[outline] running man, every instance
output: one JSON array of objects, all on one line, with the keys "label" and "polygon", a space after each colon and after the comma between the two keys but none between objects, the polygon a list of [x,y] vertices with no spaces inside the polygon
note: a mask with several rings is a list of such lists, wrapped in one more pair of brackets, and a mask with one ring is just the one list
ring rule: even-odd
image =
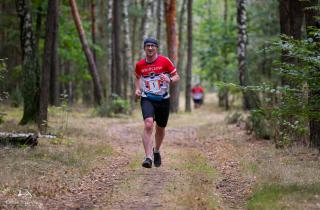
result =
[{"label": "running man", "polygon": [[[144,40],[144,49],[146,57],[138,62],[136,63],[135,72],[135,94],[137,97],[141,97],[141,108],[144,121],[144,129],[142,138],[145,154],[145,158],[142,164],[143,167],[148,168],[152,168],[152,160],[155,167],[159,167],[161,164],[160,148],[165,135],[165,128],[168,122],[170,106],[170,99],[169,90],[170,84],[178,82],[180,78],[172,62],[166,57],[158,54],[158,49],[159,45],[157,40],[153,38],[148,38]],[[154,122],[156,122],[155,129],[155,146],[153,149],[153,142],[152,137]]]},{"label": "running man", "polygon": [[194,103],[194,107],[195,109],[200,107],[202,105],[204,96],[204,89],[199,85],[201,84],[196,84],[196,86],[192,88],[192,95]]}]

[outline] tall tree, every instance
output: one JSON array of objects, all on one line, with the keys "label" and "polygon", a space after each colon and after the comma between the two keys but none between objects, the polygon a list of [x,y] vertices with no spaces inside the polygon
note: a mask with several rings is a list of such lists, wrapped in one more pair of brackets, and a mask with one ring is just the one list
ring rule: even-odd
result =
[{"label": "tall tree", "polygon": [[[164,3],[165,12],[166,26],[167,40],[168,56],[169,58],[173,63],[175,66],[177,63],[177,51],[178,45],[177,41],[176,22],[176,0],[165,0]],[[177,84],[172,84],[170,88],[171,101],[170,106],[170,111],[173,112],[178,112],[179,104],[179,83],[175,83]]]},{"label": "tall tree", "polygon": [[[183,60],[184,62],[185,50],[184,38],[185,36],[184,29],[185,23],[184,25],[185,16],[186,0],[183,0],[182,5],[181,3],[181,8],[179,16],[178,33],[178,44],[179,42],[178,50],[178,54],[177,69],[180,70],[179,75],[181,79],[184,77],[184,71],[182,71],[184,65]],[[180,87],[182,88],[182,84]],[[182,80],[181,83],[183,83]]]},{"label": "tall tree", "polygon": [[[123,59],[123,84],[124,92],[124,96],[126,99],[128,95],[127,88],[128,90],[128,85],[129,83],[130,87],[133,87],[133,81],[132,74],[133,68],[131,54],[130,32],[129,25],[128,10],[129,4],[129,0],[125,0],[121,3],[123,3],[123,16],[124,28],[123,26],[124,32],[124,38],[123,57],[126,59]],[[134,93],[133,92],[129,94],[133,96]],[[130,88],[129,87],[130,90],[134,90],[134,88]]]},{"label": "tall tree", "polygon": [[[247,30],[246,32],[247,27],[246,4],[246,0],[237,0],[237,14],[238,34],[238,51],[237,49],[238,55],[238,62],[239,76],[240,86],[245,87],[247,86],[247,76],[246,55],[247,35]],[[249,108],[249,100],[248,96],[244,90],[243,95],[243,108],[246,110],[250,109]]]},{"label": "tall tree", "polygon": [[40,95],[39,112],[38,123],[41,131],[46,131],[47,125],[47,114],[49,95],[49,83],[52,70],[56,73],[58,65],[57,59],[58,60],[57,54],[58,42],[57,38],[58,36],[58,10],[59,0],[49,0],[48,5],[47,14],[46,27],[45,40],[45,44],[43,58],[43,62],[41,80]]},{"label": "tall tree", "polygon": [[[224,70],[222,74],[222,78],[224,81],[227,73],[228,61],[228,49],[227,45],[228,45],[226,41],[224,41],[224,45],[222,50],[222,54],[224,62]],[[227,37],[228,35],[228,0],[224,0],[224,11],[223,15],[224,25],[224,36]],[[222,93],[223,107],[224,105],[225,110],[229,110],[229,91],[228,87],[223,87],[221,91]]]},{"label": "tall tree", "polygon": [[113,15],[112,30],[113,28],[112,39],[113,43],[112,48],[112,74],[111,78],[112,88],[112,93],[114,93],[118,95],[118,96],[122,96],[122,84],[121,57],[121,53],[120,48],[121,50],[120,43],[120,27],[121,29],[120,18],[121,13],[120,6],[120,1],[116,0],[113,0]]},{"label": "tall tree", "polygon": [[[91,0],[91,29],[92,43],[94,47],[96,44],[96,5],[95,0]],[[96,63],[96,54],[95,49],[93,46],[92,51],[94,60]]]},{"label": "tall tree", "polygon": [[[163,6],[162,1],[163,0],[157,0],[157,9],[156,13],[157,19],[157,29],[156,36],[157,40],[161,43],[161,30],[162,20],[163,22],[162,17],[163,15],[162,10],[163,12],[162,7],[163,9],[162,4]],[[159,50],[161,50],[160,48]]]},{"label": "tall tree", "polygon": [[193,22],[192,19],[192,0],[188,0],[188,8],[187,6],[188,12],[188,55],[186,73],[186,92],[185,90],[186,98],[186,102],[185,106],[186,112],[191,112],[191,89],[192,71],[192,29]]},{"label": "tall tree", "polygon": [[69,0],[69,1],[71,8],[73,17],[78,31],[82,46],[85,53],[89,68],[90,73],[93,80],[94,88],[97,100],[97,103],[100,105],[102,101],[103,97],[103,93],[99,75],[96,66],[93,56],[87,41],[80,17],[75,0]]},{"label": "tall tree", "polygon": [[[309,98],[308,102],[310,107],[310,118],[309,122],[310,138],[309,136],[311,146],[320,149],[320,120],[316,113],[320,113],[320,88],[319,84],[313,83],[309,83]],[[310,0],[308,7],[305,11],[306,19],[305,17],[307,35],[309,39],[316,43],[318,46],[317,54],[319,55],[320,51],[320,37],[316,35],[315,30],[320,30],[320,20],[318,19],[320,15],[319,9],[320,5],[319,4],[319,0]],[[319,67],[315,67],[310,71],[311,75],[314,80],[312,81],[320,81],[320,71]]]},{"label": "tall tree", "polygon": [[153,35],[149,33],[150,27],[150,22],[151,10],[153,3],[153,1],[151,0],[142,0],[141,3],[141,8],[143,9],[144,13],[144,14],[141,18],[140,35],[141,42],[140,43],[140,57],[143,57],[145,52],[144,51],[142,47],[141,49],[141,44],[145,38],[150,37],[148,36],[153,36]]},{"label": "tall tree", "polygon": [[[132,62],[133,64],[136,60],[136,57],[139,56],[140,56],[138,52],[140,52],[141,45],[139,45],[139,50],[135,50],[137,49],[137,38],[136,38],[138,34],[138,17],[139,16],[135,15],[131,18],[131,32],[132,30],[131,35],[132,33],[131,39],[132,47],[131,51],[132,57]],[[138,7],[138,5],[137,0],[134,0],[133,3],[132,2],[134,8],[137,9]]]},{"label": "tall tree", "polygon": [[[297,40],[301,39],[302,31],[301,32],[302,27],[303,13],[303,3],[298,0],[279,0],[279,4],[280,32],[282,34]],[[276,127],[275,138],[275,143],[277,147],[281,145],[281,141],[277,141],[283,139],[285,135],[290,135],[293,139],[295,134],[292,132],[285,132],[290,130],[285,122],[289,122],[293,123],[295,120],[293,115],[281,114],[279,122],[280,120],[279,126]],[[292,56],[288,55],[288,51],[282,49],[281,56],[281,62],[286,64],[293,65],[297,62]],[[281,86],[287,86],[294,87],[297,85],[286,76],[281,76]],[[280,98],[280,104],[283,103],[284,98]]]},{"label": "tall tree", "polygon": [[23,85],[23,93],[24,105],[23,116],[19,124],[26,124],[30,122],[36,122],[39,108],[39,65],[37,53],[37,50],[35,46],[35,42],[33,29],[32,18],[30,10],[31,1],[25,0],[16,0],[16,5],[17,13],[20,18],[20,29],[21,33],[20,35],[22,54]]},{"label": "tall tree", "polygon": [[[301,39],[302,31],[301,31],[304,13],[303,15],[303,2],[298,0],[279,0],[280,25],[280,33],[286,35],[295,39]],[[286,62],[290,62],[290,57],[286,56],[287,52],[282,51],[282,61]],[[282,77],[281,80],[282,85],[289,85],[290,83],[286,78]]]},{"label": "tall tree", "polygon": [[[48,81],[50,85],[49,86],[49,103],[56,106],[59,104],[60,94],[60,88],[59,79],[60,71],[58,67],[59,63],[58,54],[58,33],[59,27],[58,29],[59,16],[58,11],[59,13],[59,0],[58,0],[54,3],[53,3],[49,1],[48,6],[48,8],[51,3],[50,7],[56,7],[52,9],[55,11],[50,11],[50,17],[52,25],[49,30],[50,30],[52,40],[50,41],[49,45],[51,45],[51,50],[52,50],[50,54],[51,58],[50,65],[51,65],[49,75],[50,73],[50,78]],[[47,15],[49,14],[49,10],[48,9]]]}]

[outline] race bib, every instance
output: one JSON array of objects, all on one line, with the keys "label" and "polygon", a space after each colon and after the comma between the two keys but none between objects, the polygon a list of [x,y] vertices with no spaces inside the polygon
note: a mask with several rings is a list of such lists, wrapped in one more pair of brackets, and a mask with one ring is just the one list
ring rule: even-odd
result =
[{"label": "race bib", "polygon": [[159,75],[157,75],[153,77],[144,77],[142,81],[143,91],[146,93],[150,93],[158,95],[163,95],[167,93],[169,85],[168,87],[168,84],[166,82],[162,81]]},{"label": "race bib", "polygon": [[155,79],[151,80],[145,82],[149,84],[146,84],[147,89],[148,87],[148,92],[150,92],[155,93],[160,91],[160,80]]},{"label": "race bib", "polygon": [[161,89],[163,85],[161,80],[159,76],[155,76],[157,77],[150,78],[146,78],[144,81],[145,92],[147,92],[155,94],[161,94],[162,90],[163,89]]}]

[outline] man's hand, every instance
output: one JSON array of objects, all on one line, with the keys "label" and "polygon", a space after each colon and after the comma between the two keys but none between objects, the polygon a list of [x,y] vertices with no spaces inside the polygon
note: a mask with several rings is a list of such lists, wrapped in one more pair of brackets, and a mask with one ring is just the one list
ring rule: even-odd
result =
[{"label": "man's hand", "polygon": [[140,97],[141,95],[141,90],[140,89],[136,89],[135,92],[136,97]]},{"label": "man's hand", "polygon": [[161,80],[166,82],[169,83],[170,83],[171,80],[170,79],[168,76],[162,73],[161,75],[160,73],[160,78]]}]

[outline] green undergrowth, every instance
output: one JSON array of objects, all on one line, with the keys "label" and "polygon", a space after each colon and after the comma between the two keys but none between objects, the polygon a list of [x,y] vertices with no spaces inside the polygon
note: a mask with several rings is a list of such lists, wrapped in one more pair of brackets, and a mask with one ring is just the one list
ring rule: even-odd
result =
[{"label": "green undergrowth", "polygon": [[[320,183],[309,185],[299,185],[295,184],[287,185],[279,185],[275,184],[269,185],[264,185],[257,189],[257,190],[253,195],[249,201],[247,206],[249,210],[253,210],[257,209],[262,210],[287,209],[305,209],[307,203],[316,203],[314,207],[315,209],[319,203],[313,202],[315,199],[319,201],[320,199]],[[314,208],[310,206],[310,208]],[[317,207],[320,208],[320,206]]]}]

